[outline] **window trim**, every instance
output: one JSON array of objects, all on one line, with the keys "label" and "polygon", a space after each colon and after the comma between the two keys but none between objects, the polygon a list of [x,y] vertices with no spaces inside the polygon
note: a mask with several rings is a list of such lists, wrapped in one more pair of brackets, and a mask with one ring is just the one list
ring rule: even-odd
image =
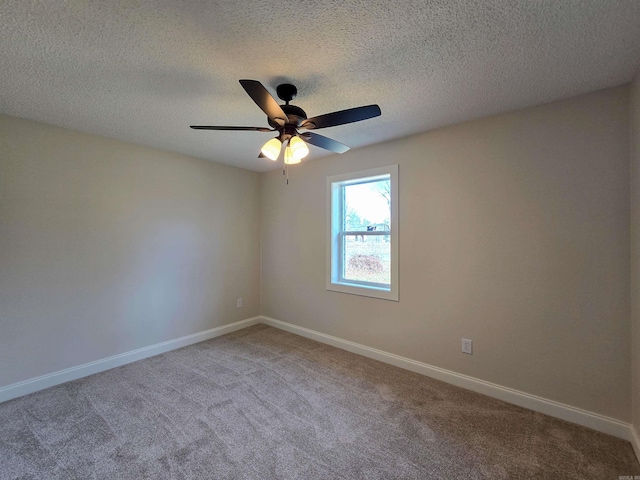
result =
[{"label": "window trim", "polygon": [[[399,242],[398,219],[398,164],[326,177],[326,290],[388,300],[398,301],[398,246]],[[343,212],[343,200],[340,195],[341,187],[372,181],[377,177],[383,177],[388,175],[391,187],[390,224],[390,232],[382,231],[357,232],[367,236],[390,234],[391,281],[389,286],[364,282],[350,282],[342,278],[339,269],[340,237],[349,232],[342,231],[342,220],[341,215],[334,215],[334,212]]]}]

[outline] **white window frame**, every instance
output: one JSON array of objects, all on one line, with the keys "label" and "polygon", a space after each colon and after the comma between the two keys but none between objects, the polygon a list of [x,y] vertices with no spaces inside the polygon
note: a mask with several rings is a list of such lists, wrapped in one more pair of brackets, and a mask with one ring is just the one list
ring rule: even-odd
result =
[{"label": "white window frame", "polygon": [[[332,291],[371,297],[388,300],[398,301],[398,246],[399,242],[398,221],[398,165],[388,166],[327,177],[326,182],[326,227],[327,240],[326,257],[326,289]],[[344,186],[366,183],[389,176],[391,191],[390,214],[390,232],[382,231],[358,232],[358,235],[363,234],[369,236],[390,234],[390,247],[391,281],[389,286],[361,281],[346,280],[342,278],[342,267],[340,259],[342,254],[342,240],[348,232],[344,229]]]}]

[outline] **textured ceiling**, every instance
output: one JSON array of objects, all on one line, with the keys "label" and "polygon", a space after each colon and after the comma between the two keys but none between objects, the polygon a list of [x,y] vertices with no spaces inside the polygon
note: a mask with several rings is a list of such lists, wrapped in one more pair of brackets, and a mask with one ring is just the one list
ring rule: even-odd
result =
[{"label": "textured ceiling", "polygon": [[[640,67],[640,0],[418,0],[317,0],[313,2],[266,0],[259,2],[179,0],[41,0],[1,0],[0,5],[0,112],[261,171],[277,167],[273,161],[256,158],[260,147],[273,134],[256,132],[192,131],[189,124],[266,126],[266,118],[237,82],[242,78],[260,80],[275,96],[275,87],[284,81],[296,84],[300,93],[294,102],[310,116],[372,103],[380,104],[383,116],[358,123],[318,131],[354,148],[470,119],[520,108],[627,82]],[[328,153],[312,146],[310,160]]]}]

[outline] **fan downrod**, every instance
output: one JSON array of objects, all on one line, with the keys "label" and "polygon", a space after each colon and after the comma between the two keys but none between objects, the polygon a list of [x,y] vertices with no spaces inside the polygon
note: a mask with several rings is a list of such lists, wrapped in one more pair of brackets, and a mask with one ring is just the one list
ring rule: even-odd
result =
[{"label": "fan downrod", "polygon": [[297,96],[297,89],[294,85],[290,84],[279,84],[276,89],[277,96],[287,104]]}]

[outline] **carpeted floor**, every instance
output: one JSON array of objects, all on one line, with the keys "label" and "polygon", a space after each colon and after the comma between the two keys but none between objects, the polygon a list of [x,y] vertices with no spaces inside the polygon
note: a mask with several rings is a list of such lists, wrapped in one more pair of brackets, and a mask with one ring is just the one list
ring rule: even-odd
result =
[{"label": "carpeted floor", "polygon": [[640,475],[640,467],[628,442],[508,404],[263,325],[250,328],[0,404],[0,479],[9,479],[306,479],[519,479],[617,479],[622,475]]}]

